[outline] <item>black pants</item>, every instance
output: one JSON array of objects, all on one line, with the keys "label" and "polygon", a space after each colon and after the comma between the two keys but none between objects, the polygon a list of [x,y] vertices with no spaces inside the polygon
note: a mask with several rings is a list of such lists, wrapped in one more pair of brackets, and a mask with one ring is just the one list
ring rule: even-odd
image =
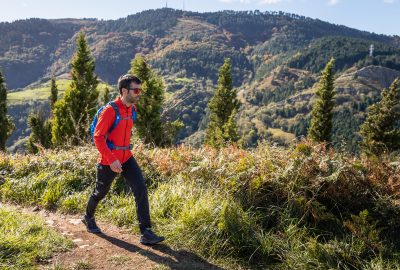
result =
[{"label": "black pants", "polygon": [[[142,173],[139,166],[134,158],[130,157],[126,162],[122,164],[122,174],[133,193],[135,198],[136,210],[137,215],[141,232],[145,229],[151,227],[147,189]],[[96,185],[94,191],[89,199],[86,210],[86,215],[90,218],[94,216],[95,210],[99,202],[106,196],[117,173],[111,170],[110,166],[98,164],[97,168]]]}]

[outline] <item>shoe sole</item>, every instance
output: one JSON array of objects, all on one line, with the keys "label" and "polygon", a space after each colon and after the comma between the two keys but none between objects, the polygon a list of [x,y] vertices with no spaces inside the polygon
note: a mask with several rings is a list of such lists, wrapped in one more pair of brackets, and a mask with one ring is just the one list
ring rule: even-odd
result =
[{"label": "shoe sole", "polygon": [[86,227],[87,231],[90,233],[97,234],[101,233],[101,230],[92,230],[88,229],[87,224],[87,223],[84,219],[80,220],[83,222]]},{"label": "shoe sole", "polygon": [[141,241],[140,242],[141,244],[146,245],[155,245],[164,241],[166,239],[162,239],[158,241],[145,242]]}]

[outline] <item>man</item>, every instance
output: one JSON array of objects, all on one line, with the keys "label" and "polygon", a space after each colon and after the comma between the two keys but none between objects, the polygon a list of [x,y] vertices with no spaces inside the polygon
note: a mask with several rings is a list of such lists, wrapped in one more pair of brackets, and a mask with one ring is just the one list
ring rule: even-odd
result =
[{"label": "man", "polygon": [[114,100],[114,102],[120,115],[120,120],[116,126],[109,132],[116,118],[116,108],[110,105],[105,107],[98,117],[98,121],[94,133],[94,142],[100,154],[98,161],[97,168],[96,185],[93,193],[90,197],[87,206],[85,215],[82,220],[86,226],[88,231],[92,233],[100,233],[101,231],[96,224],[94,217],[96,207],[100,201],[106,196],[117,173],[121,173],[126,180],[134,195],[136,204],[136,209],[141,235],[140,242],[146,245],[150,245],[158,243],[164,240],[164,237],[158,236],[152,232],[151,227],[147,189],[145,183],[141,170],[138,165],[131,152],[130,145],[131,130],[133,126],[132,110],[136,110],[136,105],[140,98],[141,94],[141,81],[135,76],[128,74],[119,78],[118,83],[118,88],[121,96]]}]

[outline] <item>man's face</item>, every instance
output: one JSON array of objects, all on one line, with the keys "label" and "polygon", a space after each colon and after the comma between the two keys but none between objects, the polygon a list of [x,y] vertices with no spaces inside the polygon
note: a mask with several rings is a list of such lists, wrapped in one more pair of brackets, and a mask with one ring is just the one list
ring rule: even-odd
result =
[{"label": "man's face", "polygon": [[141,95],[142,88],[141,90],[141,84],[136,84],[138,83],[131,82],[131,83],[128,89],[127,88],[126,100],[130,103],[136,104],[139,100]]}]

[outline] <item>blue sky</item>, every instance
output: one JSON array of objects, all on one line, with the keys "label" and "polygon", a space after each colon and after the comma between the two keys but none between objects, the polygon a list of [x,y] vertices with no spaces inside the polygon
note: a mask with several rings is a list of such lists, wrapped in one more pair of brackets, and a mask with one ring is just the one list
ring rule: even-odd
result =
[{"label": "blue sky", "polygon": [[[202,12],[206,11],[231,10],[239,10],[282,11],[301,15],[351,27],[381,34],[400,35],[400,0],[168,0],[168,7],[182,9],[184,4],[186,10]],[[0,0],[0,21],[9,21],[34,17],[41,18],[84,18],[115,19],[139,12],[143,10],[160,8],[166,6],[166,0],[51,0]]]}]

